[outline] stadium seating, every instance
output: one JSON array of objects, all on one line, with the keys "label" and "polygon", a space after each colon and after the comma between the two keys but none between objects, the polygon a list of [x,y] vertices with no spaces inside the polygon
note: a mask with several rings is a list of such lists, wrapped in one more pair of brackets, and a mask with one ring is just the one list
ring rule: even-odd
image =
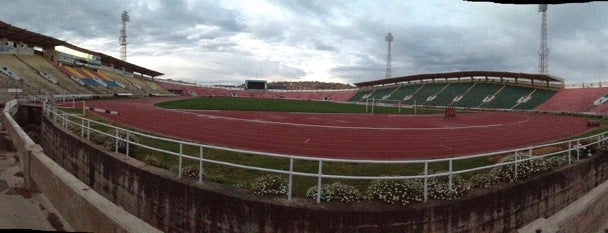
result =
[{"label": "stadium seating", "polygon": [[137,78],[128,77],[123,75],[116,72],[107,71],[102,69],[96,73],[110,80],[117,81],[124,85],[126,90],[134,94],[135,95],[147,95],[151,92],[143,88],[146,86],[143,82],[143,81]]},{"label": "stadium seating", "polygon": [[423,82],[401,85],[395,88],[390,88],[380,87],[377,89],[368,89],[356,93],[349,101],[354,102],[362,101],[367,96],[378,99],[388,96],[386,100],[380,102],[388,103],[391,101],[401,101],[406,105],[411,105],[415,103],[419,105],[445,107],[481,108],[502,109],[515,109],[530,110],[537,107],[554,96],[557,91],[552,89],[505,82],[496,80],[485,81],[483,80],[477,80],[468,82],[454,81],[432,83]]},{"label": "stadium seating", "polygon": [[60,66],[59,69],[65,73],[67,75],[76,81],[85,85],[92,86],[100,86],[100,84],[96,81],[90,78],[87,78],[86,75],[81,72],[77,69],[69,66]]},{"label": "stadium seating", "polygon": [[[145,80],[137,76],[126,76],[118,72],[107,71],[102,68],[102,69],[98,71],[81,68],[75,68],[67,66],[61,67],[63,68],[73,75],[77,77],[87,85],[105,93],[122,93],[126,90],[133,95],[163,95],[170,94],[169,92],[161,88],[154,82]],[[104,89],[100,87],[104,85]]]},{"label": "stadium seating", "polygon": [[125,88],[124,84],[121,83],[113,80],[105,75],[104,75],[101,73],[94,70],[85,69],[83,68],[82,70],[89,75],[91,75],[89,77],[97,78],[100,81],[97,81],[103,83],[104,84],[108,87]]},{"label": "stadium seating", "polygon": [[403,101],[403,104],[410,105],[415,102],[419,105],[434,106],[447,106],[471,108],[520,109],[533,109],[551,97],[556,91],[529,86],[519,85],[493,81],[489,82],[483,81],[475,81],[471,82],[466,82],[420,83],[401,85],[396,88],[380,88],[357,92],[349,101],[361,101],[366,95],[378,99],[389,96],[381,102],[389,103],[391,101]]},{"label": "stadium seating", "polygon": [[95,71],[91,71],[94,75],[105,81],[108,86],[111,87],[115,87],[126,88],[126,87],[123,83],[119,81],[113,80],[99,72]]},{"label": "stadium seating", "polygon": [[351,90],[347,91],[340,91],[330,92],[330,95],[328,96],[329,100],[336,101],[347,101],[353,97],[357,91]]},{"label": "stadium seating", "polygon": [[417,92],[421,87],[421,85],[405,85],[401,86],[391,95],[390,100],[403,101],[406,96],[411,96]]},{"label": "stadium seating", "polygon": [[458,107],[479,107],[483,102],[484,98],[494,95],[497,92],[504,86],[500,85],[485,83],[477,82],[479,83],[474,83],[472,88],[465,94],[463,96],[461,100],[455,103],[451,106]]},{"label": "stadium seating", "polygon": [[17,56],[10,54],[0,54],[0,62],[1,66],[7,67],[13,74],[19,77],[19,83],[20,88],[24,89],[25,94],[32,94],[47,93],[52,94],[57,93],[66,92],[66,90],[58,85],[52,83],[48,81],[42,77],[38,70],[33,67],[29,66],[20,60]]},{"label": "stadium seating", "polygon": [[413,104],[415,103],[419,105],[422,105],[429,101],[431,101],[434,99],[429,97],[434,97],[448,84],[445,83],[441,84],[425,84],[414,93],[411,98],[408,99],[403,101],[404,104]]},{"label": "stadium seating", "polygon": [[527,102],[516,105],[513,109],[533,109],[535,108],[549,99],[558,91],[542,89],[536,89],[531,95],[531,97]]},{"label": "stadium seating", "polygon": [[483,107],[488,108],[506,109],[510,109],[518,104],[518,100],[523,97],[526,102],[532,98],[525,98],[532,94],[534,90],[533,88],[524,87],[511,85],[506,85],[495,95],[495,100],[484,104]]},{"label": "stadium seating", "polygon": [[79,71],[80,74],[84,75],[83,78],[90,79],[92,79],[100,85],[106,87],[108,87],[108,84],[103,80],[89,71],[88,69],[76,68],[75,70]]},{"label": "stadium seating", "polygon": [[594,113],[604,115],[608,115],[608,103],[605,103],[604,101],[604,103],[597,105],[594,104],[594,106],[590,111]]},{"label": "stadium seating", "polygon": [[[54,64],[38,53],[32,54],[0,54],[0,68],[5,66],[7,70],[24,81],[18,85],[32,93],[61,94],[127,94],[135,90],[139,90],[136,95],[148,95],[153,93],[160,94],[170,94],[169,92],[161,88],[154,82],[130,73],[130,77],[110,71],[107,72],[69,66],[61,66]],[[114,68],[102,67],[102,69],[112,70]],[[18,84],[11,84],[12,87]]]},{"label": "stadium seating", "polygon": [[2,66],[0,66],[0,71],[5,75],[10,78],[16,81],[20,81],[21,79],[18,75],[11,71],[8,67]]},{"label": "stadium seating", "polygon": [[434,101],[441,92],[446,89],[449,85],[450,84],[444,83],[440,84],[426,84],[416,95],[416,100],[418,104],[427,105],[427,103]]},{"label": "stadium seating", "polygon": [[358,102],[365,101],[364,98],[365,97],[372,93],[371,89],[370,91],[361,91],[357,92],[354,96],[349,99],[349,101],[354,102]]},{"label": "stadium seating", "polygon": [[[16,55],[23,63],[31,67],[39,72],[44,72],[48,74],[57,80],[57,85],[53,85],[49,87],[46,87],[48,93],[53,94],[78,93],[79,94],[90,94],[95,93],[89,89],[82,86],[73,81],[66,75],[62,72],[55,66],[41,56],[37,55]],[[32,85],[37,85],[36,82],[38,80],[31,80]]]},{"label": "stadium seating", "polygon": [[472,87],[472,83],[450,83],[448,87],[443,90],[434,100],[426,103],[427,105],[436,106],[450,106],[453,102],[454,99],[458,96],[464,95],[466,91]]},{"label": "stadium seating", "polygon": [[45,72],[41,71],[39,71],[39,74],[45,79],[50,82],[54,84],[56,84],[59,82],[56,79],[49,74]]},{"label": "stadium seating", "polygon": [[536,108],[538,110],[542,111],[565,112],[591,112],[596,108],[601,110],[604,107],[597,107],[594,105],[594,101],[608,93],[608,87],[603,87],[601,88],[585,88],[567,89],[563,89],[558,92],[551,98]]},{"label": "stadium seating", "polygon": [[248,90],[236,88],[226,88],[203,86],[198,86],[191,84],[170,83],[165,81],[161,81],[157,83],[165,89],[187,96],[214,96],[235,97],[258,98],[270,98],[291,99],[314,100],[348,101],[356,98],[356,90]]},{"label": "stadium seating", "polygon": [[385,100],[387,100],[390,96],[390,94],[394,92],[396,89],[396,87],[391,87],[393,88],[388,88],[378,89],[371,93],[370,93],[371,95],[367,97],[371,101],[372,99],[376,101]]}]

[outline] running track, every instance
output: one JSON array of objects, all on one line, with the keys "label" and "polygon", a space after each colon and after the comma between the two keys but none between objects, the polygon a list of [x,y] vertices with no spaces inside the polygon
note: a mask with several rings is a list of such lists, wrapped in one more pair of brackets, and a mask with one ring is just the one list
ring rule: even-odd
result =
[{"label": "running track", "polygon": [[170,137],[212,145],[267,152],[316,157],[362,159],[383,159],[442,158],[519,148],[531,145],[541,144],[580,134],[588,130],[587,119],[546,114],[492,112],[483,112],[457,115],[458,119],[444,119],[442,115],[426,115],[422,116],[406,115],[332,114],[220,111],[169,110],[153,106],[153,103],[167,100],[171,98],[150,98],[142,99],[87,101],[87,106],[120,112],[119,116],[102,113],[95,113],[117,123]]}]

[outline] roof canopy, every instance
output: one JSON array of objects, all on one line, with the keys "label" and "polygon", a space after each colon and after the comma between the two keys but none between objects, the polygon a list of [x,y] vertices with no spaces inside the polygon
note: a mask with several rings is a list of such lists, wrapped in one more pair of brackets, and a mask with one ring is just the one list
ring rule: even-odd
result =
[{"label": "roof canopy", "polygon": [[54,49],[54,47],[60,45],[82,52],[101,57],[102,64],[108,66],[112,66],[117,69],[124,69],[128,71],[134,72],[153,77],[164,75],[162,73],[129,63],[105,54],[88,50],[74,45],[61,40],[25,30],[0,21],[0,38],[6,38],[12,41],[18,42],[22,42],[29,45],[36,46],[46,49]]},{"label": "roof canopy", "polygon": [[459,78],[468,77],[492,77],[507,78],[536,80],[540,81],[551,82],[560,82],[563,86],[563,79],[554,76],[548,75],[535,74],[517,73],[508,72],[488,71],[461,71],[459,72],[440,73],[428,74],[422,74],[398,77],[386,79],[356,83],[354,84],[358,87],[361,87],[378,85],[391,84],[403,82],[419,81],[441,79]]},{"label": "roof canopy", "polygon": [[124,68],[126,70],[135,72],[154,77],[159,76],[164,74],[153,70],[152,70],[129,63],[113,57],[102,53],[96,52],[79,47],[68,43],[61,44],[71,49],[100,57],[103,64],[107,66],[113,66],[118,69]]},{"label": "roof canopy", "polygon": [[49,48],[54,48],[55,46],[64,44],[66,42],[57,39],[39,34],[38,33],[30,32],[24,29],[18,28],[0,21],[0,38],[7,38],[13,41],[26,43],[26,44],[39,46],[46,49]]}]

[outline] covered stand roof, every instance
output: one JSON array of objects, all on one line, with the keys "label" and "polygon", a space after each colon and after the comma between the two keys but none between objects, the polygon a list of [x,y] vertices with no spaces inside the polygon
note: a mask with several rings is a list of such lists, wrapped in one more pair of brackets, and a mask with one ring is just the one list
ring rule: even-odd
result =
[{"label": "covered stand roof", "polygon": [[105,54],[81,48],[69,43],[65,43],[61,45],[77,51],[97,56],[101,58],[102,64],[109,66],[113,65],[116,69],[124,68],[129,71],[133,71],[139,73],[153,77],[159,76],[164,74],[159,72],[142,67],[124,61]]},{"label": "covered stand roof", "polygon": [[124,68],[126,70],[153,77],[164,75],[162,73],[129,63],[105,54],[85,49],[58,39],[40,34],[28,31],[26,29],[18,28],[4,22],[0,21],[0,38],[6,38],[12,41],[18,42],[22,42],[29,45],[36,46],[46,49],[54,49],[55,46],[63,46],[82,52],[100,57],[103,64],[108,66],[112,66],[118,69]]},{"label": "covered stand roof", "polygon": [[12,41],[21,42],[25,43],[29,45],[35,45],[46,49],[49,48],[53,48],[56,46],[64,44],[66,42],[51,37],[45,36],[41,34],[36,33],[25,30],[0,21],[0,38],[7,38]]},{"label": "covered stand roof", "polygon": [[441,79],[457,78],[470,77],[497,77],[506,78],[525,79],[542,81],[549,82],[560,82],[563,86],[563,79],[555,76],[538,74],[515,73],[511,72],[485,71],[461,71],[457,72],[441,73],[426,74],[422,74],[398,77],[371,81],[356,83],[354,84],[358,87],[361,87],[378,85],[393,84],[403,82],[419,81]]}]

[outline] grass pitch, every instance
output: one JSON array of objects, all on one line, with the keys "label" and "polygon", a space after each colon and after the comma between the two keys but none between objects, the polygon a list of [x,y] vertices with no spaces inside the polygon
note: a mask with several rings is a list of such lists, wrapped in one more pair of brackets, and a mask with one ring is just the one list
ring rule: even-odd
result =
[{"label": "grass pitch", "polygon": [[[347,103],[342,103],[323,101],[272,99],[238,98],[227,97],[201,97],[192,99],[168,101],[155,104],[157,106],[172,109],[216,110],[245,111],[263,111],[286,112],[333,113],[371,113],[372,109],[371,102],[369,106]],[[384,114],[384,113],[397,114],[424,114],[443,113],[443,110],[431,109],[422,109],[404,108],[380,106],[373,106],[373,113]]]}]

